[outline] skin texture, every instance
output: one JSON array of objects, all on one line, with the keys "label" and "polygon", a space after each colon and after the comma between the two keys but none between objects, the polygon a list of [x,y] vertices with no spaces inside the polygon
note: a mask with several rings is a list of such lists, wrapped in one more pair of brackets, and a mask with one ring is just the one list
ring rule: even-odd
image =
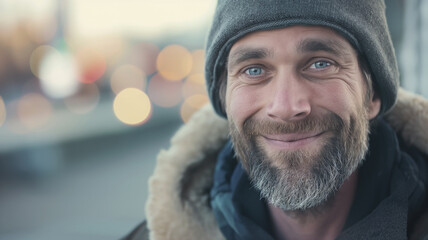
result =
[{"label": "skin texture", "polygon": [[[380,100],[366,94],[367,89],[355,50],[345,39],[332,30],[321,27],[295,26],[277,30],[257,32],[247,35],[234,44],[229,54],[226,99],[225,105],[235,149],[249,175],[270,203],[271,215],[278,239],[331,239],[337,236],[343,225],[352,202],[356,184],[357,167],[362,160],[367,149],[368,122],[378,114],[380,107]],[[276,191],[277,186],[284,187],[287,193],[296,192],[295,194],[286,194]],[[266,165],[268,170],[254,170],[261,165]],[[309,198],[311,191],[316,192],[315,197]],[[286,185],[278,185],[275,181],[279,181]],[[341,151],[335,152],[336,144]],[[266,180],[258,181],[264,175]],[[269,178],[274,174],[278,178]],[[277,229],[286,229],[289,231],[281,231]],[[319,184],[325,188],[318,188]]]}]

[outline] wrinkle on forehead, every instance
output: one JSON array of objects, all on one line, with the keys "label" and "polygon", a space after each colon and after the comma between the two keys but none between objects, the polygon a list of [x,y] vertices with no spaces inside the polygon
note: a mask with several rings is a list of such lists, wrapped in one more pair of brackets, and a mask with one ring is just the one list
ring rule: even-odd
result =
[{"label": "wrinkle on forehead", "polygon": [[351,53],[356,51],[350,46],[345,46],[344,42],[342,40],[338,40],[330,38],[329,39],[321,38],[308,38],[301,40],[297,45],[297,51],[301,53],[305,53],[321,51],[327,52],[337,56],[344,56],[351,55]]}]

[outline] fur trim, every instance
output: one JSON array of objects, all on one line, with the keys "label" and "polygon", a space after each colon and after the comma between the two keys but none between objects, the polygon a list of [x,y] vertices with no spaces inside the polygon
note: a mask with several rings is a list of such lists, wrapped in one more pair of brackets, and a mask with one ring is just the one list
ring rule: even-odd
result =
[{"label": "fur trim", "polygon": [[[188,123],[178,131],[172,139],[170,149],[166,151],[161,151],[158,156],[156,169],[149,181],[149,196],[146,209],[150,239],[157,240],[169,240],[176,239],[197,240],[224,239],[209,206],[209,194],[205,192],[211,188],[213,171],[216,158],[210,156],[223,146],[228,136],[228,130],[227,121],[217,116],[211,106],[206,106],[200,111],[194,114]],[[199,178],[195,181],[183,180],[184,173],[191,175],[198,174]],[[184,188],[188,189],[185,200],[182,199]],[[198,166],[198,170],[188,170],[190,166]],[[205,161],[209,161],[205,164],[197,164]]]},{"label": "fur trim", "polygon": [[400,136],[409,144],[417,147],[421,151],[428,155],[428,101],[424,98],[400,88],[398,92],[398,97],[397,102],[392,110],[386,115],[386,119]]},{"label": "fur trim", "polygon": [[[180,240],[184,239],[189,240],[211,240],[224,239],[219,229],[209,204],[209,190],[212,185],[212,177],[217,153],[226,142],[228,135],[228,128],[226,120],[217,116],[211,106],[208,105],[195,114],[186,125],[181,128],[172,139],[170,149],[161,151],[158,156],[156,169],[149,182],[149,196],[146,207],[148,226],[150,233],[150,239],[157,240]],[[428,100],[400,89],[397,103],[394,108],[387,114],[386,118],[398,133],[409,143],[417,147],[422,151],[428,154]]]}]

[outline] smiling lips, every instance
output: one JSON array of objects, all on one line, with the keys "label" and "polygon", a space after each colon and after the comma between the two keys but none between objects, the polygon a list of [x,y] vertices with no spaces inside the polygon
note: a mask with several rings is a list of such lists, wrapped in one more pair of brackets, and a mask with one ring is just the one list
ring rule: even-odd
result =
[{"label": "smiling lips", "polygon": [[287,150],[289,149],[290,150],[302,147],[311,143],[317,140],[324,132],[320,132],[322,133],[300,133],[282,134],[266,135],[262,135],[262,136],[269,144],[274,146],[275,147]]}]

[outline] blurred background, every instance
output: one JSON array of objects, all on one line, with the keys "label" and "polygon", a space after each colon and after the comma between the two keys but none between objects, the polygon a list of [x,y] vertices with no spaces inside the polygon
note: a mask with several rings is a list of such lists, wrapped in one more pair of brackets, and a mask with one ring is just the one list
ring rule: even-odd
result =
[{"label": "blurred background", "polygon": [[[214,0],[9,0],[0,0],[0,239],[12,240],[17,239],[119,239],[145,218],[144,206],[147,196],[147,181],[154,168],[156,155],[160,149],[168,147],[170,137],[196,111],[208,101],[204,83],[204,44],[216,3]],[[402,85],[409,90],[428,96],[428,68],[428,0],[387,0],[387,15],[400,67]]]}]

